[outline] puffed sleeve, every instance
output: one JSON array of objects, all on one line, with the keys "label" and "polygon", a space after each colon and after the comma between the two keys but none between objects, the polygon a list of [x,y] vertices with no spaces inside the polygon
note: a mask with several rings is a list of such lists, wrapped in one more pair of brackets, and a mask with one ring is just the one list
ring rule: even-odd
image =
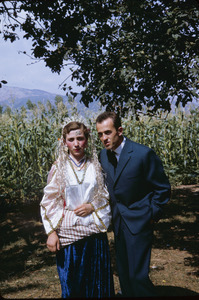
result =
[{"label": "puffed sleeve", "polygon": [[54,164],[51,169],[49,173],[47,186],[44,189],[44,195],[40,204],[40,211],[42,220],[45,230],[48,235],[52,232],[56,230],[59,226],[63,218],[64,204],[64,199],[60,192],[60,186],[58,182],[58,176],[57,171],[56,164]]}]

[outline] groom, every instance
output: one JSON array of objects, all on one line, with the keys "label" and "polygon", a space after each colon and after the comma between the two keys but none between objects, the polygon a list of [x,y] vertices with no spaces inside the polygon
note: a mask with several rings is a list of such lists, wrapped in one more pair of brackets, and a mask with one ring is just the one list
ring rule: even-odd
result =
[{"label": "groom", "polygon": [[169,201],[170,193],[170,184],[164,172],[162,164],[160,160],[153,150],[143,145],[134,142],[123,136],[123,132],[120,119],[114,112],[104,112],[97,117],[96,122],[96,126],[99,138],[105,148],[100,152],[100,159],[102,167],[106,175],[106,182],[110,195],[110,199],[112,211],[113,228],[115,237],[116,257],[117,266],[122,294],[125,297],[151,297],[156,296],[155,288],[148,276],[150,263],[151,252],[153,233],[153,223],[160,219],[164,205]]}]

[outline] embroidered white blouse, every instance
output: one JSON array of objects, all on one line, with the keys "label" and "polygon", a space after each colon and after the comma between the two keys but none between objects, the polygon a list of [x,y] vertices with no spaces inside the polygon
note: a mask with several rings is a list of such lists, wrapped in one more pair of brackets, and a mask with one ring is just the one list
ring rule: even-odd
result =
[{"label": "embroidered white blouse", "polygon": [[[106,232],[111,222],[111,211],[109,203],[109,194],[106,186],[104,186],[101,194],[96,198],[96,192],[98,189],[98,184],[96,178],[96,173],[94,165],[91,161],[88,160],[84,181],[80,184],[78,184],[77,179],[70,165],[67,160],[66,165],[69,185],[67,184],[62,198],[60,191],[60,186],[58,180],[58,175],[56,163],[53,165],[49,174],[48,183],[44,190],[44,195],[40,204],[41,206],[41,213],[42,221],[47,235],[56,230],[60,240],[61,246],[67,245],[92,234],[102,232]],[[91,203],[94,209],[93,213],[85,217],[76,216],[73,211],[75,208],[84,203]],[[80,182],[83,176],[83,170],[79,171],[75,170]]]}]

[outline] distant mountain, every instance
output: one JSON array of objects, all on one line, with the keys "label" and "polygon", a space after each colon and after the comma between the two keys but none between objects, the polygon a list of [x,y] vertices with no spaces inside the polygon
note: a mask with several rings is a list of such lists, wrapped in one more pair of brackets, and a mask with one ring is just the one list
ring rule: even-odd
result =
[{"label": "distant mountain", "polygon": [[[26,104],[29,99],[32,103],[38,104],[38,100],[39,101],[45,105],[48,100],[53,104],[55,103],[55,97],[57,96],[61,96],[66,104],[67,104],[68,98],[67,96],[60,95],[47,92],[42,90],[34,89],[28,89],[16,87],[11,87],[4,85],[3,86],[0,90],[0,104],[4,109],[6,106],[10,106],[12,108],[19,108],[22,106],[28,107],[27,106]],[[86,108],[84,104],[80,102],[80,95],[78,95],[77,98],[76,102],[77,108],[79,112],[86,110]],[[98,102],[94,102],[89,105],[89,110],[96,112],[99,110],[99,104]]]},{"label": "distant mountain", "polygon": [[[29,89],[14,87],[10,87],[6,85],[2,85],[4,86],[0,89],[0,104],[4,109],[6,106],[10,106],[12,108],[19,108],[24,105],[27,108],[26,104],[28,100],[31,100],[31,102],[37,104],[39,100],[40,102],[44,104],[49,100],[53,105],[55,102],[55,97],[59,94],[55,94],[47,92],[42,90],[34,89]],[[86,108],[84,104],[80,102],[81,97],[79,94],[76,98],[76,103],[78,111],[82,113],[88,110],[94,112],[98,112],[100,107],[100,106],[99,102],[93,102],[90,104],[88,109]],[[188,112],[192,109],[199,109],[199,102],[196,100],[192,101],[194,102],[190,102],[185,106],[185,111]],[[63,98],[64,102],[67,106],[68,99],[67,96],[58,95]],[[175,115],[175,106],[173,102],[172,107],[172,111]]]}]

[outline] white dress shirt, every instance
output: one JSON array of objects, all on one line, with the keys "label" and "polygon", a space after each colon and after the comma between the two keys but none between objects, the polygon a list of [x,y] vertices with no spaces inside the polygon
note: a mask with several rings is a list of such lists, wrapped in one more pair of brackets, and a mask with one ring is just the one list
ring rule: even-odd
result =
[{"label": "white dress shirt", "polygon": [[125,144],[126,139],[123,135],[123,140],[121,144],[112,152],[114,152],[117,159],[117,161],[119,161],[120,155]]}]

